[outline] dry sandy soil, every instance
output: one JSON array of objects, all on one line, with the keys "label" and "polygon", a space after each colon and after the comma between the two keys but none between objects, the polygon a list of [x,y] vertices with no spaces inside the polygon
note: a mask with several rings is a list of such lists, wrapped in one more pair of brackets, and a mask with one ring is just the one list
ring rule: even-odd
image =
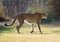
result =
[{"label": "dry sandy soil", "polygon": [[28,27],[26,28],[21,29],[21,34],[17,34],[16,32],[10,33],[4,33],[0,34],[0,42],[60,42],[60,25],[59,27],[53,26],[49,25],[51,26],[41,26],[41,28],[44,34],[41,34],[39,33],[37,28],[36,28],[34,33],[32,34],[30,33],[30,29]]},{"label": "dry sandy soil", "polygon": [[31,35],[27,34],[29,35],[25,34],[0,34],[0,42],[60,42],[60,34],[29,34]]}]

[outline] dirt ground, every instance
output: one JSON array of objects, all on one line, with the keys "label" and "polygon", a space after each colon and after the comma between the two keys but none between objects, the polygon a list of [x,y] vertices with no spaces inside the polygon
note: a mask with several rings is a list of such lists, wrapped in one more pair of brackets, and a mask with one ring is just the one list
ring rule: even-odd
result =
[{"label": "dirt ground", "polygon": [[49,35],[45,34],[0,34],[0,42],[60,42],[60,34],[47,34]]},{"label": "dirt ground", "polygon": [[[41,27],[43,34],[39,34],[41,33],[39,32],[37,27],[35,27],[35,29],[34,33],[31,34],[30,31],[31,31],[31,27],[29,28],[30,27],[25,27],[25,26],[20,29],[21,34],[17,34],[17,32],[9,33],[3,33],[1,34],[0,32],[0,42],[60,42],[60,26],[54,26],[52,25],[48,26],[42,25]],[[16,31],[16,30],[15,29],[15,31]]]}]

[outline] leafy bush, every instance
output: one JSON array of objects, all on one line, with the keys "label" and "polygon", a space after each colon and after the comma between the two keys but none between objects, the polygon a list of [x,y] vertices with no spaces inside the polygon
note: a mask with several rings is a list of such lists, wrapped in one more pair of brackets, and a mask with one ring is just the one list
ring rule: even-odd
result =
[{"label": "leafy bush", "polygon": [[42,23],[50,23],[55,20],[54,19],[54,18],[52,14],[54,14],[50,12],[49,14],[48,12],[48,16],[47,19],[42,19]]},{"label": "leafy bush", "polygon": [[9,27],[9,28],[2,26],[0,26],[0,33],[4,33],[7,32],[8,33],[13,31],[13,28]]}]

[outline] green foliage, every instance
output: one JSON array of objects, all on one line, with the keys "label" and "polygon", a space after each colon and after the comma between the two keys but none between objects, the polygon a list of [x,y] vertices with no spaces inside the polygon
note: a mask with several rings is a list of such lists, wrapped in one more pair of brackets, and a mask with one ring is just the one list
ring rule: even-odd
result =
[{"label": "green foliage", "polygon": [[48,12],[47,24],[48,23],[49,23],[55,20],[53,16],[54,14],[54,12],[49,9]]},{"label": "green foliage", "polygon": [[29,7],[26,12],[28,13],[32,13],[32,8]]},{"label": "green foliage", "polygon": [[54,19],[51,14],[49,14],[47,20],[46,21],[47,23],[51,23]]},{"label": "green foliage", "polygon": [[0,26],[0,33],[3,33],[8,32],[6,33],[11,32],[13,31],[13,28],[9,27]]},{"label": "green foliage", "polygon": [[50,23],[55,20],[52,14],[54,13],[50,12],[49,11],[47,19],[42,19],[42,22],[46,23]]}]

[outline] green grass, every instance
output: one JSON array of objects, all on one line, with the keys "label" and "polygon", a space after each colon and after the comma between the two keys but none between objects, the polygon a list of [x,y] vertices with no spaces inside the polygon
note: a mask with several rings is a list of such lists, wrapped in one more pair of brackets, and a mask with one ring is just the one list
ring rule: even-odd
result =
[{"label": "green grass", "polygon": [[10,27],[0,26],[0,33],[10,33],[14,31],[13,27]]}]

